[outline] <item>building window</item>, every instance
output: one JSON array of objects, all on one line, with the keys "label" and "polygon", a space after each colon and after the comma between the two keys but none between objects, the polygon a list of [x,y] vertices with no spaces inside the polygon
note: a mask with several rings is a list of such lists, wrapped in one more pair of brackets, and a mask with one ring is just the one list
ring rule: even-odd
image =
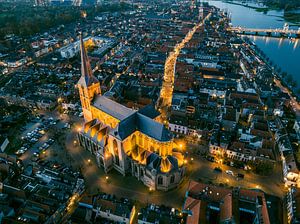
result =
[{"label": "building window", "polygon": [[131,143],[132,148],[136,146],[136,138],[135,133],[133,136],[132,134]]},{"label": "building window", "polygon": [[158,178],[158,185],[162,185],[163,183],[163,179],[160,175]]},{"label": "building window", "polygon": [[175,176],[173,174],[170,179],[170,183],[173,184],[175,180]]},{"label": "building window", "polygon": [[118,146],[117,142],[114,138],[113,142],[113,146],[115,161],[116,165],[120,166],[119,165],[119,159]]}]

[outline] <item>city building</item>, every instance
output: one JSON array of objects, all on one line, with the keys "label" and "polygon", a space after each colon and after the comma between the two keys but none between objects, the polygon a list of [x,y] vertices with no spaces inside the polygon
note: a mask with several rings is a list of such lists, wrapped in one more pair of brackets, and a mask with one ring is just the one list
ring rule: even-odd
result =
[{"label": "city building", "polygon": [[[113,41],[107,38],[97,37],[89,37],[91,36],[84,38],[84,42],[85,46],[97,46],[98,49],[97,49],[95,53],[100,54],[101,54],[105,51],[110,47],[112,46],[113,42]],[[68,59],[73,57],[79,52],[80,48],[80,42],[79,40],[65,46],[60,49],[59,50],[61,57],[64,58]]]},{"label": "city building", "polygon": [[192,181],[189,185],[188,192],[187,190],[183,209],[183,213],[187,214],[187,224],[208,223],[253,223],[257,224],[262,223],[266,224],[270,223],[269,215],[266,200],[264,193],[252,190],[242,189],[229,189],[200,183]]},{"label": "city building", "polygon": [[300,195],[298,189],[294,187],[290,187],[288,190],[288,191],[285,198],[286,211],[287,213],[288,223],[300,223],[300,213],[299,209],[300,201]]},{"label": "city building", "polygon": [[86,149],[95,155],[99,166],[103,168],[105,172],[115,169],[123,175],[130,174],[136,177],[151,189],[164,190],[168,190],[177,186],[181,181],[185,173],[184,158],[183,154],[177,149],[171,133],[160,123],[156,121],[159,117],[159,113],[155,110],[153,106],[149,105],[137,111],[126,107],[118,103],[106,96],[101,94],[100,82],[93,76],[92,71],[82,38],[81,36],[81,69],[82,75],[77,85],[79,92],[85,122],[79,133],[80,144]]},{"label": "city building", "polygon": [[150,224],[165,223],[172,224],[185,223],[185,217],[183,217],[182,213],[177,210],[177,209],[164,206],[160,206],[153,204],[149,204],[147,207],[141,208],[138,214],[138,224]]}]

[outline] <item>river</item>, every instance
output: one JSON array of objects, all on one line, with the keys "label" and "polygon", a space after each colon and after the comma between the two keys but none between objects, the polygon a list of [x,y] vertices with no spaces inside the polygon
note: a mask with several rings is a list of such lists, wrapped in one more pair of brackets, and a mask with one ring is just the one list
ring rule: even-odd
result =
[{"label": "river", "polygon": [[[286,72],[292,75],[294,79],[298,84],[298,87],[300,87],[300,40],[292,41],[288,39],[283,38],[261,37],[248,36],[270,59],[273,63],[280,67],[282,71]],[[271,10],[266,13],[256,11],[255,9],[239,5],[229,3],[221,1],[211,0],[206,0],[210,4],[215,6],[230,13],[231,17],[231,21],[233,26],[239,26],[249,28],[282,28],[286,22],[282,17],[284,12],[281,10],[277,11]],[[289,23],[291,29],[299,29],[293,24]]]}]

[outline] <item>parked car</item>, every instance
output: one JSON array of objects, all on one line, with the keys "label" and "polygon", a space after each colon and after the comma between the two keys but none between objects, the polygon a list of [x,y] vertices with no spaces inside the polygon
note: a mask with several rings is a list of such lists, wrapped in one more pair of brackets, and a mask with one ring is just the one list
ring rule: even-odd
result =
[{"label": "parked car", "polygon": [[244,178],[244,174],[238,173],[237,176],[238,178],[242,178],[243,179]]},{"label": "parked car", "polygon": [[226,174],[234,176],[232,175],[234,175],[233,171],[229,170],[226,170]]},{"label": "parked car", "polygon": [[206,159],[211,162],[215,162],[215,158],[212,156],[207,156]]},{"label": "parked car", "polygon": [[39,152],[34,152],[33,155],[37,157],[40,155]]},{"label": "parked car", "polygon": [[20,155],[24,153],[25,151],[21,149],[20,149],[14,153],[17,155]]}]

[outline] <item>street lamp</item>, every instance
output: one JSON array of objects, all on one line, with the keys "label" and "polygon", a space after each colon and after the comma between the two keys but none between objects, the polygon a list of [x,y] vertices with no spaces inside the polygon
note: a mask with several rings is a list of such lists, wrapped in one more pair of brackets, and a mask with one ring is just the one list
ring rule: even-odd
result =
[{"label": "street lamp", "polygon": [[58,103],[60,103],[64,100],[60,97],[57,99]]}]

